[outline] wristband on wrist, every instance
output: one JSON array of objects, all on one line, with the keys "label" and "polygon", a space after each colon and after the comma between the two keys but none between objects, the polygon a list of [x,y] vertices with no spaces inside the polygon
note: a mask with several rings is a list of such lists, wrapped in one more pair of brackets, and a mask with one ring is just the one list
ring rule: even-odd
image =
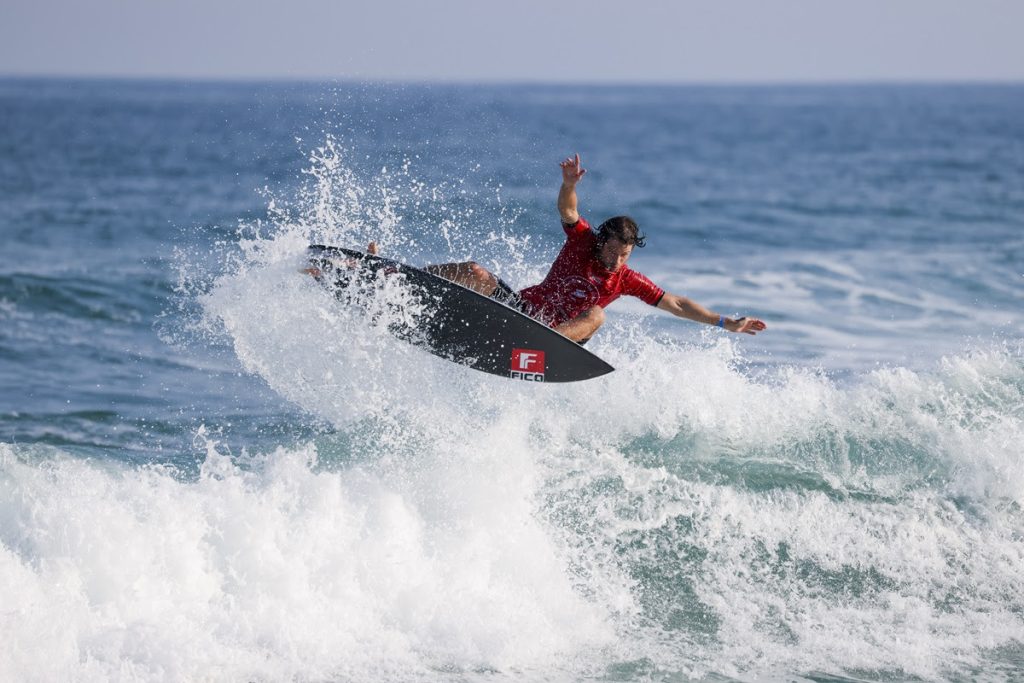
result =
[{"label": "wristband on wrist", "polygon": [[724,316],[720,316],[718,322],[717,321],[717,326],[724,329],[725,325],[725,320]]}]

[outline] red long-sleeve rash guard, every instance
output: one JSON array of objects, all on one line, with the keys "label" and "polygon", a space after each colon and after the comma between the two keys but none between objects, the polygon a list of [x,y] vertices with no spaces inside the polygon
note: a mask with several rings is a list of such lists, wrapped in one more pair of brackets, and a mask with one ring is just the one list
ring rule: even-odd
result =
[{"label": "red long-sleeve rash guard", "polygon": [[554,327],[579,315],[594,305],[606,307],[622,295],[634,296],[651,305],[658,305],[665,292],[643,275],[623,265],[617,272],[608,271],[598,259],[597,237],[587,220],[581,217],[574,225],[562,224],[568,238],[543,281],[520,291],[519,295],[525,305],[526,313]]}]

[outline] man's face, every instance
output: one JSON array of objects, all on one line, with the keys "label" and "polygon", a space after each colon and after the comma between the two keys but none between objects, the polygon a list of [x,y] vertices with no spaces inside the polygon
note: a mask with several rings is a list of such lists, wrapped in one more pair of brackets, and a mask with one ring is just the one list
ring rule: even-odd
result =
[{"label": "man's face", "polygon": [[626,263],[633,249],[633,245],[627,244],[616,238],[610,237],[600,249],[598,255],[598,259],[605,268],[612,272],[616,272]]}]

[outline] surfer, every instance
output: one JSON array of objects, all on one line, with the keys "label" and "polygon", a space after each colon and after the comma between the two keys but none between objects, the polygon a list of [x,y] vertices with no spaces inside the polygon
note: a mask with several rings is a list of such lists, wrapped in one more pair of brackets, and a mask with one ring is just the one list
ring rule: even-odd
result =
[{"label": "surfer", "polygon": [[742,317],[734,319],[713,312],[687,297],[666,292],[646,277],[626,265],[634,247],[644,247],[645,239],[634,220],[627,216],[617,216],[604,221],[595,232],[587,220],[579,214],[576,186],[586,173],[577,154],[561,162],[562,181],[557,202],[566,241],[542,282],[517,292],[502,280],[474,261],[426,266],[425,270],[507,304],[548,325],[565,336],[579,343],[586,343],[605,321],[604,309],[622,295],[630,295],[679,317],[720,327],[735,333],[755,334],[766,329],[766,323],[756,318]]}]

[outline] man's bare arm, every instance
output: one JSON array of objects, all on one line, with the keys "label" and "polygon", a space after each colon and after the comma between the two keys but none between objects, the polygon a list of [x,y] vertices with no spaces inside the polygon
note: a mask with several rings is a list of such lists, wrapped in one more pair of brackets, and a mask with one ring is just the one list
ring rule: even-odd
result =
[{"label": "man's bare arm", "polygon": [[567,224],[575,224],[579,219],[579,214],[577,209],[578,201],[575,189],[576,185],[586,172],[581,166],[579,154],[578,153],[573,157],[566,158],[560,165],[562,172],[562,183],[558,196],[558,208],[562,221]]},{"label": "man's bare arm", "polygon": [[749,334],[754,335],[766,329],[766,324],[759,319],[746,317],[733,319],[714,313],[691,299],[677,295],[665,293],[657,307],[680,317],[711,325],[718,325],[721,319],[724,328],[732,332]]}]

